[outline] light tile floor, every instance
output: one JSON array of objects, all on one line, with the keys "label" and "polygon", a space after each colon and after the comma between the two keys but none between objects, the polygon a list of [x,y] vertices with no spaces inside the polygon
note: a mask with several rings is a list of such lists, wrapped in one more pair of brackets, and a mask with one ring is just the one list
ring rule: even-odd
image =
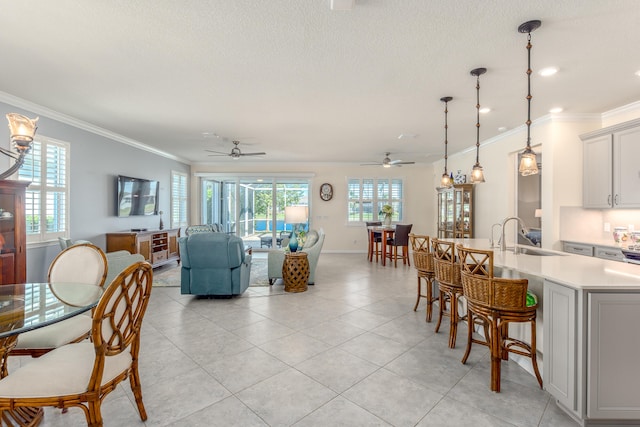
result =
[{"label": "light tile floor", "polygon": [[[448,327],[445,323],[438,334],[434,333],[435,322],[425,323],[424,301],[415,313],[416,270],[405,266],[391,267],[368,262],[363,254],[322,254],[316,273],[316,284],[303,293],[284,293],[281,282],[271,287],[250,288],[243,296],[230,299],[202,299],[180,295],[179,288],[154,288],[143,327],[140,369],[148,420],[144,423],[139,418],[128,383],[119,386],[103,403],[105,426],[392,426],[536,426],[573,427],[577,425],[556,406],[549,394],[539,388],[534,377],[513,362],[503,363],[501,394],[489,391],[489,356],[485,347],[475,345],[466,366],[460,362],[465,347],[466,327],[460,324],[457,348],[448,349]],[[66,415],[47,407],[42,426],[85,426],[85,419],[80,409],[70,409]],[[30,361],[25,358],[13,358],[11,368]]]}]

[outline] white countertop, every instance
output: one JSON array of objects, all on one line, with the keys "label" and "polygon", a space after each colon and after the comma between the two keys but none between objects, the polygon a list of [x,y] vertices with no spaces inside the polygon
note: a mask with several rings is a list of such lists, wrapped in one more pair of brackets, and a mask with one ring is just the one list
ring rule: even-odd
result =
[{"label": "white countertop", "polygon": [[[502,251],[498,248],[494,248],[494,266],[512,269],[519,272],[546,279],[577,289],[610,291],[625,290],[640,290],[640,265],[591,257],[535,248],[526,246],[518,247],[558,254],[553,256],[541,256],[521,254],[514,254],[512,250]],[[488,239],[443,239],[453,241],[467,247],[486,250],[490,249]]]}]

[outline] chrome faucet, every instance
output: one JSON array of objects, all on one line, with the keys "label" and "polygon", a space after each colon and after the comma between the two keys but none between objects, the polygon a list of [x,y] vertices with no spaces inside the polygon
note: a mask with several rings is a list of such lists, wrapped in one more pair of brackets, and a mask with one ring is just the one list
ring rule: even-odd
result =
[{"label": "chrome faucet", "polygon": [[[527,227],[522,219],[518,218],[520,217],[508,217],[503,220],[501,228],[501,231],[500,250],[505,252],[506,248],[505,231],[505,227],[508,221],[512,220],[516,220],[522,228],[523,230],[527,230]],[[515,248],[514,246],[514,250],[515,252]]]},{"label": "chrome faucet", "polygon": [[[494,231],[496,226],[501,228],[501,224],[499,223],[495,223],[491,226],[490,243],[490,248],[493,248],[497,246],[494,243]],[[500,243],[500,239],[498,242],[498,246]]]}]

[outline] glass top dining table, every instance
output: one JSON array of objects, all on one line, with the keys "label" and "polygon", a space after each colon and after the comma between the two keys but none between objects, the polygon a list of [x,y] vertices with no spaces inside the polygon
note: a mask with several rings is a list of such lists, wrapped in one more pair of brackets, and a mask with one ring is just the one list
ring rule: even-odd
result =
[{"label": "glass top dining table", "polygon": [[[19,334],[55,323],[87,312],[96,306],[103,292],[103,288],[97,285],[77,283],[28,283],[25,284],[0,285],[0,379],[8,375],[7,359],[11,350],[16,344]],[[7,425],[30,426],[35,426],[39,424],[43,415],[42,408],[18,407],[11,409],[0,411],[0,417]]]}]

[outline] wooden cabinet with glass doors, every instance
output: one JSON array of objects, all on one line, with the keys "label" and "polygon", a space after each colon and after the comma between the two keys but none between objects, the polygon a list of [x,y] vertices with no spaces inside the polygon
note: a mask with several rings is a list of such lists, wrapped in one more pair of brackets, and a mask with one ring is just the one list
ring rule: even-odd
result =
[{"label": "wooden cabinet with glass doors", "polygon": [[438,238],[473,238],[473,184],[455,184],[449,188],[437,188],[438,193],[437,197],[438,205]]}]

